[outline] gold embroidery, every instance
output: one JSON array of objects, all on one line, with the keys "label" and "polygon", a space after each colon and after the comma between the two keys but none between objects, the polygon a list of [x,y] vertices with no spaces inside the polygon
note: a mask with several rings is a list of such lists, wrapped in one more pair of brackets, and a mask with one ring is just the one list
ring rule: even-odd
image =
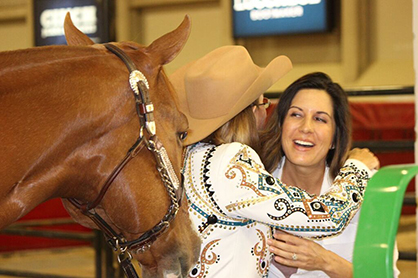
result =
[{"label": "gold embroidery", "polygon": [[259,237],[259,242],[256,243],[252,249],[252,252],[256,259],[257,270],[261,276],[262,275],[267,274],[267,270],[268,270],[267,266],[268,264],[267,257],[268,253],[267,250],[266,237],[262,231],[258,229],[256,229],[258,237]]},{"label": "gold embroidery", "polygon": [[250,189],[259,196],[266,196],[260,192],[256,187],[255,185],[250,182],[247,182],[247,176],[243,168],[239,165],[234,165],[227,169],[225,175],[228,179],[232,179],[236,178],[236,174],[234,170],[235,169],[241,172],[241,178],[242,176],[241,182],[239,186],[251,188]]},{"label": "gold embroidery", "polygon": [[242,208],[257,204],[258,203],[264,202],[270,199],[276,198],[278,196],[272,195],[268,196],[266,196],[255,199],[243,201],[236,202],[226,206],[226,209],[231,212],[231,211],[236,210],[242,209]]},{"label": "gold embroidery", "polygon": [[211,241],[203,247],[198,264],[195,266],[189,274],[189,277],[193,277],[200,278],[205,277],[205,274],[207,274],[207,268],[215,263],[219,260],[219,255],[218,255],[211,250],[218,245],[218,241],[220,241],[220,239],[216,239]]}]

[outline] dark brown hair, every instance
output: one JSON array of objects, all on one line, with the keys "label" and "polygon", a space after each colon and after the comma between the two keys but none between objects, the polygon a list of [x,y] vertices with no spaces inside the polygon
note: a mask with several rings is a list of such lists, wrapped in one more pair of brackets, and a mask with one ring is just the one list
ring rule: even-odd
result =
[{"label": "dark brown hair", "polygon": [[314,72],[301,77],[289,86],[280,97],[279,102],[272,114],[267,124],[265,129],[261,134],[261,144],[262,148],[260,154],[267,170],[271,172],[275,170],[284,154],[281,144],[281,128],[285,119],[293,99],[298,92],[303,89],[316,89],[326,91],[332,100],[333,106],[333,111],[336,127],[333,142],[334,149],[329,150],[326,160],[327,164],[330,168],[330,174],[333,179],[336,176],[346,159],[349,150],[351,146],[351,115],[349,109],[348,99],[346,94],[339,84],[333,82],[329,76],[321,72]]}]

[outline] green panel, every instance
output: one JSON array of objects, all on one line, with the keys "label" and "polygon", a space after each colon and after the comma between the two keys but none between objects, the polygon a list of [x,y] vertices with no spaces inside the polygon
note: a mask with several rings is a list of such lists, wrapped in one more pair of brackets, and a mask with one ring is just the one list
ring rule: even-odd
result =
[{"label": "green panel", "polygon": [[361,209],[354,251],[353,264],[353,272],[355,278],[386,278],[393,277],[393,250],[399,223],[399,219],[406,189],[411,179],[418,174],[418,165],[410,164],[405,165],[395,165],[383,167],[370,179],[364,196],[364,200]]}]

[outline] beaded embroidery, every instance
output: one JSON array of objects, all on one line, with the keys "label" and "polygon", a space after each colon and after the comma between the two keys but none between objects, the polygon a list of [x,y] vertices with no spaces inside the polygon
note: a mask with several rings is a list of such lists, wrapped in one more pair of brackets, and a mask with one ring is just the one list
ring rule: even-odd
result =
[{"label": "beaded embroidery", "polygon": [[[327,195],[319,196],[311,195],[296,187],[286,186],[266,172],[258,157],[253,150],[244,145],[235,143],[218,146],[204,143],[199,143],[187,148],[184,165],[182,172],[185,178],[186,195],[189,201],[189,210],[196,228],[205,244],[199,262],[190,274],[193,278],[210,276],[210,269],[215,268],[215,274],[222,266],[222,252],[229,252],[223,248],[223,241],[230,235],[237,232],[246,233],[255,240],[250,251],[246,251],[249,245],[235,247],[243,252],[250,252],[252,257],[256,258],[254,268],[260,277],[267,277],[270,255],[266,242],[267,238],[271,238],[271,232],[270,227],[313,238],[321,238],[330,236],[340,233],[360,206],[366,183],[368,179],[367,172],[356,168],[354,164],[342,169]],[[211,260],[203,260],[207,254],[211,255]],[[215,262],[211,261],[216,256]]]}]

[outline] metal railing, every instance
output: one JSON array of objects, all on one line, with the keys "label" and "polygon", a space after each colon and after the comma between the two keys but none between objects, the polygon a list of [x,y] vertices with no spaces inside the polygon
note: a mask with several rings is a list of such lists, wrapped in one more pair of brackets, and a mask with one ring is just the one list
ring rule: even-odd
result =
[{"label": "metal railing", "polygon": [[[55,219],[29,220],[17,222],[0,231],[0,234],[22,236],[45,237],[45,238],[64,239],[82,241],[90,243],[95,253],[95,278],[103,278],[101,277],[112,278],[123,277],[121,270],[114,266],[114,262],[115,258],[113,252],[106,242],[102,233],[96,229],[88,232],[78,231],[66,231],[39,229],[41,226],[42,228],[66,224],[78,224],[70,218],[57,218]],[[29,271],[11,270],[0,269],[0,275],[5,275],[17,277],[50,278],[74,278],[74,276],[56,275]],[[84,278],[82,276],[77,277]]]}]

